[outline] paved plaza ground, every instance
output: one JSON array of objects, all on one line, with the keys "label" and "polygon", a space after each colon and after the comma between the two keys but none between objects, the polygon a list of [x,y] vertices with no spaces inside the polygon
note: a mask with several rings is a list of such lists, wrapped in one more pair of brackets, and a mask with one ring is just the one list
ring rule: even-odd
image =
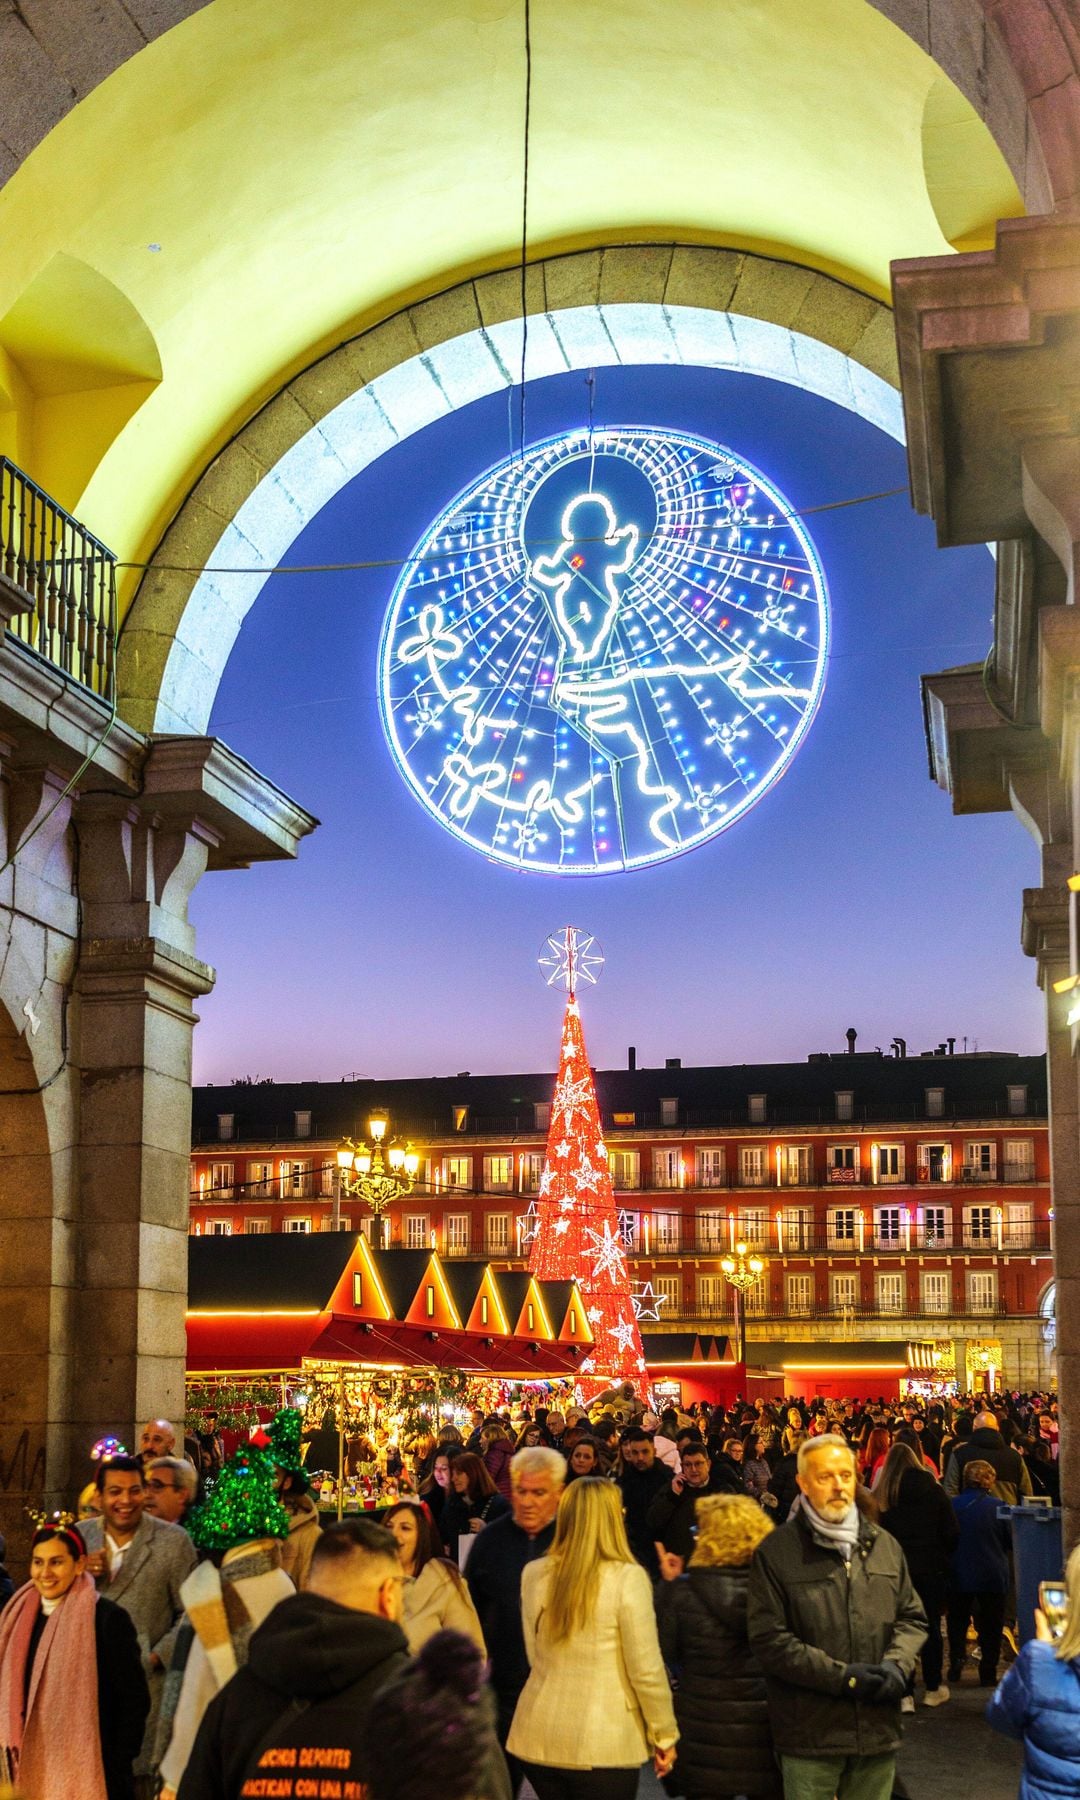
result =
[{"label": "paved plaza ground", "polygon": [[[971,1795],[980,1800],[1016,1800],[1021,1762],[1020,1746],[990,1730],[984,1719],[986,1691],[966,1683],[960,1688],[953,1687],[951,1700],[938,1710],[919,1707],[914,1715],[905,1718],[905,1742],[898,1762],[903,1788],[910,1800],[943,1800],[943,1796]],[[637,1800],[665,1800],[661,1787],[649,1773],[643,1774]],[[526,1800],[532,1790],[525,1787],[522,1800]]]}]

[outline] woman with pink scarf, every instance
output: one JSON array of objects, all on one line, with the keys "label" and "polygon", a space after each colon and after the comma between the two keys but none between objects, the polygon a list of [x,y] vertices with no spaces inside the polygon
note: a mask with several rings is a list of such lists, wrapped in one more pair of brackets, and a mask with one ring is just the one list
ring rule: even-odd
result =
[{"label": "woman with pink scarf", "polygon": [[86,1548],[75,1525],[59,1521],[43,1524],[33,1537],[29,1582],[17,1590],[0,1618],[0,1780],[17,1784],[21,1800],[54,1800],[77,1795],[80,1800],[134,1800],[132,1766],[140,1748],[150,1702],[135,1627],[122,1608],[99,1595],[86,1568]]}]

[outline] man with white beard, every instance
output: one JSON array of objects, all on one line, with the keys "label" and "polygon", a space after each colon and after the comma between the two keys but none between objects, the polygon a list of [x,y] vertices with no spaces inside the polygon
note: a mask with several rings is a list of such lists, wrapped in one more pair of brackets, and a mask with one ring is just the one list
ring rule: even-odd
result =
[{"label": "man with white beard", "polygon": [[750,1646],[765,1675],[775,1748],[780,1754],[786,1800],[890,1800],[901,1732],[900,1704],[926,1634],[926,1621],[898,1542],[860,1514],[856,1501],[857,1475],[854,1454],[843,1436],[825,1435],[805,1440],[798,1453],[797,1478],[803,1500],[794,1517],[759,1545],[750,1568],[748,1620]]}]

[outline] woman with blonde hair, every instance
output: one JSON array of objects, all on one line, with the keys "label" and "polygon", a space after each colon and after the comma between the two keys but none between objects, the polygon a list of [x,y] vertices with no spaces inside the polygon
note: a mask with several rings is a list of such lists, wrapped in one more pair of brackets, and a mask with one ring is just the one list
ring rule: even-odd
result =
[{"label": "woman with blonde hair", "polygon": [[694,1800],[720,1800],[720,1796],[779,1796],[781,1785],[772,1745],[764,1678],[750,1651],[746,1627],[749,1566],[757,1545],[774,1529],[769,1518],[749,1496],[705,1495],[696,1502],[697,1540],[685,1575],[661,1584],[656,1597],[661,1651],[668,1668],[678,1679],[675,1708],[679,1729],[678,1791]]},{"label": "woman with blonde hair", "polygon": [[583,1477],[567,1487],[559,1504],[553,1541],[548,1555],[525,1565],[521,1588],[523,1630],[531,1672],[517,1706],[507,1742],[508,1753],[522,1763],[539,1800],[634,1800],[641,1765],[649,1755],[658,1776],[670,1773],[678,1731],[658,1642],[649,1577],[629,1551],[618,1488],[601,1478]]},{"label": "woman with blonde hair", "polygon": [[1072,1550],[1065,1571],[1067,1605],[1063,1631],[1055,1642],[1042,1609],[1035,1611],[1036,1636],[1024,1645],[988,1704],[987,1719],[996,1730],[1022,1742],[1025,1755],[1018,1800],[1060,1800],[1060,1796],[1080,1793],[1080,1545]]}]

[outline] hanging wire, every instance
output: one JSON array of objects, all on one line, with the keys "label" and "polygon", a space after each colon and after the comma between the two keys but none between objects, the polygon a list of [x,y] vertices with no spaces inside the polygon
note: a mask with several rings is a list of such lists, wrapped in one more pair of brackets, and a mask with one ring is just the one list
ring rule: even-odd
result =
[{"label": "hanging wire", "polygon": [[523,143],[522,216],[520,272],[520,298],[522,321],[519,412],[519,455],[523,466],[525,451],[526,411],[526,369],[528,338],[527,273],[529,179],[532,67],[531,22],[531,0],[523,0],[524,49],[525,71]]}]

